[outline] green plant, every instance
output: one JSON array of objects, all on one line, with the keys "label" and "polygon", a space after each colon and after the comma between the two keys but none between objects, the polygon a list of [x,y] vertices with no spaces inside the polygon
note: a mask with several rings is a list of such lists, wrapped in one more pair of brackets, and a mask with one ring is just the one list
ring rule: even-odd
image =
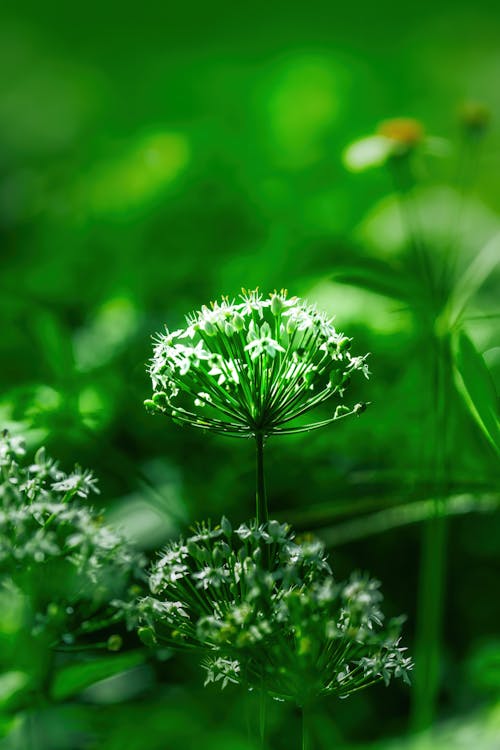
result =
[{"label": "green plant", "polygon": [[393,185],[399,217],[394,212],[384,225],[399,226],[400,237],[397,257],[383,261],[368,256],[353,264],[339,264],[335,272],[336,279],[391,297],[411,312],[414,321],[416,362],[421,364],[424,390],[431,398],[422,398],[423,417],[429,428],[422,431],[423,466],[419,467],[433,508],[423,527],[418,607],[415,689],[413,693],[413,727],[419,729],[428,727],[434,718],[440,685],[440,663],[443,610],[445,594],[447,522],[455,468],[461,460],[452,446],[455,426],[452,416],[461,401],[495,453],[500,454],[500,431],[495,390],[483,359],[466,331],[468,305],[494,271],[499,257],[500,233],[492,234],[481,250],[472,244],[472,258],[467,259],[467,238],[468,197],[476,172],[480,147],[489,122],[489,113],[484,106],[469,103],[461,111],[461,139],[455,182],[455,193],[446,193],[439,212],[432,211],[439,194],[425,187],[425,156],[448,156],[452,150],[445,141],[429,136],[420,122],[409,119],[392,120],[382,124],[375,135],[356,141],[345,150],[344,159],[349,170],[358,171],[375,166],[385,166]]},{"label": "green plant", "polygon": [[[256,291],[244,294],[242,303],[231,303],[226,299],[187,318],[187,328],[158,336],[150,369],[155,395],[145,403],[151,411],[168,414],[179,423],[238,437],[254,436],[257,445],[256,520],[235,530],[225,517],[217,528],[202,523],[191,537],[171,544],[150,569],[149,580],[152,595],[141,600],[138,612],[139,634],[149,646],[164,642],[181,649],[191,649],[202,654],[208,682],[241,684],[266,696],[295,703],[303,711],[303,747],[309,747],[308,711],[321,695],[346,696],[383,679],[387,684],[393,675],[407,680],[412,663],[398,643],[402,618],[391,621],[384,629],[379,583],[358,575],[340,584],[332,576],[320,542],[296,542],[288,525],[268,520],[263,457],[264,437],[313,430],[365,409],[361,403],[352,408],[339,404],[333,416],[303,425],[285,426],[334,396],[342,398],[354,370],[369,374],[365,358],[350,355],[350,339],[334,330],[331,320],[297,298],[275,293],[266,301]],[[265,718],[261,710],[261,740],[264,744]]]},{"label": "green plant", "polygon": [[[255,290],[242,293],[242,302],[231,302],[225,298],[188,316],[186,328],[158,335],[149,370],[154,388],[153,397],[145,402],[150,411],[167,415],[180,424],[235,437],[254,437],[256,444],[257,472],[256,518],[260,523],[269,520],[264,480],[264,440],[270,436],[293,434],[317,429],[347,416],[359,414],[366,407],[362,403],[349,408],[342,400],[353,373],[360,371],[368,378],[367,356],[351,356],[351,339],[337,331],[328,317],[297,297],[288,297],[286,291],[272,293],[267,300]],[[317,406],[333,399],[339,402],[331,416],[304,424],[300,419]]]},{"label": "green plant", "polygon": [[[42,447],[31,460],[27,460],[25,444],[21,438],[3,432],[0,438],[0,598],[2,610],[10,623],[11,637],[5,642],[0,638],[0,656],[11,681],[6,702],[5,690],[2,698],[8,714],[25,711],[28,735],[31,711],[42,705],[67,698],[93,682],[121,671],[137,659],[137,655],[125,654],[113,660],[112,656],[98,657],[99,652],[120,652],[123,641],[121,632],[128,605],[137,597],[142,588],[144,562],[141,556],[86,503],[91,494],[98,492],[97,481],[92,473],[77,466],[69,473],[64,473]],[[86,652],[93,654],[90,662],[80,659]]]},{"label": "green plant", "polygon": [[[237,683],[253,689],[262,689],[273,698],[290,701],[301,707],[308,706],[324,695],[334,694],[344,697],[379,680],[389,681],[393,674],[406,680],[411,661],[399,646],[400,619],[391,621],[385,629],[380,604],[382,599],[378,582],[356,574],[343,584],[334,581],[323,547],[318,541],[296,540],[289,527],[273,520],[259,527],[255,522],[233,529],[225,517],[219,526],[200,525],[192,536],[171,544],[152,566],[149,579],[152,595],[142,600],[140,607],[142,626],[140,633],[145,640],[163,642],[181,649],[194,649],[202,654],[208,682]],[[269,549],[269,566],[263,566],[263,546]]]}]

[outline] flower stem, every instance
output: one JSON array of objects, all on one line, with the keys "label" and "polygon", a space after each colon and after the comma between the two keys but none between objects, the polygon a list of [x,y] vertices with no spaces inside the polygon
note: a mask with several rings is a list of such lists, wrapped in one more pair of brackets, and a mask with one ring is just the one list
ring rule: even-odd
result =
[{"label": "flower stem", "polygon": [[448,336],[435,342],[433,354],[434,385],[432,474],[433,478],[433,498],[434,514],[426,523],[423,532],[418,601],[418,619],[417,624],[415,685],[413,693],[412,726],[415,730],[425,729],[433,723],[440,685],[440,666],[446,570],[447,519],[445,515],[446,450],[446,440],[449,427],[447,417],[450,361]]},{"label": "flower stem", "polygon": [[264,436],[262,432],[256,432],[255,436],[256,442],[256,516],[257,524],[267,523],[268,519],[268,508],[265,484],[264,465]]},{"label": "flower stem", "polygon": [[265,690],[263,686],[261,686],[260,694],[259,713],[259,726],[260,744],[261,750],[265,750],[266,746],[266,726],[267,714],[266,695]]},{"label": "flower stem", "polygon": [[311,750],[312,746],[311,741],[309,721],[309,712],[307,707],[303,705],[301,708],[302,728],[302,750]]}]

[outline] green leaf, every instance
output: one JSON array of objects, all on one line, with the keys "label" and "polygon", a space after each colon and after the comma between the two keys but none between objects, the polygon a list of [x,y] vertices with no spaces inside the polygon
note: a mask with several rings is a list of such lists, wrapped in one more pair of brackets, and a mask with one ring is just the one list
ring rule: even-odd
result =
[{"label": "green leaf", "polygon": [[494,449],[500,454],[500,428],[498,416],[498,400],[494,384],[483,358],[465,332],[460,331],[454,339],[454,350],[455,378],[458,389],[462,396],[469,411]]},{"label": "green leaf", "polygon": [[33,332],[37,341],[37,350],[46,367],[51,372],[53,383],[64,382],[74,371],[74,359],[71,338],[66,327],[60,318],[48,310],[40,309],[33,318],[32,322]]},{"label": "green leaf", "polygon": [[5,709],[10,703],[27,685],[29,681],[29,677],[26,673],[19,671],[11,671],[0,675],[0,708]]},{"label": "green leaf", "polygon": [[453,322],[456,322],[462,315],[470,299],[474,296],[500,263],[500,233],[497,233],[486,243],[463,274],[457,283],[453,294],[451,316]]},{"label": "green leaf", "polygon": [[52,684],[51,691],[52,698],[56,700],[64,700],[80,692],[91,685],[101,680],[108,678],[137,666],[145,661],[145,654],[141,651],[136,651],[125,654],[106,657],[90,661],[81,662],[77,664],[72,664],[59,671]]},{"label": "green leaf", "polygon": [[386,263],[381,262],[373,258],[362,257],[356,262],[336,262],[333,278],[337,282],[371,291],[393,299],[407,302],[412,296],[411,284],[408,277],[404,274]]},{"label": "green leaf", "polygon": [[[323,527],[315,530],[314,534],[323,540],[327,547],[335,547],[409,525],[425,522],[436,516],[436,504],[432,498],[420,501],[403,504],[373,513],[328,527]],[[464,515],[472,513],[488,513],[497,512],[500,505],[500,496],[493,494],[476,495],[468,494],[448,497],[440,509],[441,515],[446,517]]]}]

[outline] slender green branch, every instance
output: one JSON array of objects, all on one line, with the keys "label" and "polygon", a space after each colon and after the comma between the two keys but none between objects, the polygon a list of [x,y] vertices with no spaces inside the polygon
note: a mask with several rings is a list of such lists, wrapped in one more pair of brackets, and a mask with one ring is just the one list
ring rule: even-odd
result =
[{"label": "slender green branch", "polygon": [[256,519],[258,524],[267,523],[269,517],[265,484],[264,465],[264,436],[262,432],[256,432],[255,436],[256,444]]},{"label": "slender green branch", "polygon": [[414,192],[415,180],[408,155],[403,157],[393,158],[389,163],[390,171],[395,189],[398,196],[402,221],[406,229],[411,251],[413,255],[415,264],[422,276],[422,282],[428,288],[430,299],[435,295],[435,287],[432,268],[425,246],[418,218]]},{"label": "slender green branch", "polygon": [[431,725],[435,714],[440,684],[440,659],[446,572],[446,554],[447,520],[444,507],[446,460],[447,410],[448,406],[449,361],[448,338],[436,340],[433,355],[433,371],[434,375],[433,390],[433,425],[432,432],[433,454],[431,458],[433,465],[434,513],[425,525],[423,534],[418,605],[419,619],[417,623],[415,684],[412,712],[412,727],[417,730],[423,729]]},{"label": "slender green branch", "polygon": [[301,708],[302,730],[302,750],[312,750],[311,735],[310,736],[309,707],[304,705]]},{"label": "slender green branch", "polygon": [[259,714],[259,730],[260,742],[261,750],[265,750],[266,746],[266,734],[267,712],[266,693],[264,687],[262,686],[260,691]]},{"label": "slender green branch", "polygon": [[444,252],[442,268],[442,277],[441,281],[443,285],[449,284],[453,285],[454,277],[459,259],[460,237],[463,232],[466,200],[474,184],[478,169],[481,140],[465,137],[460,150],[455,183],[457,194],[455,201],[453,202],[448,235],[449,239]]},{"label": "slender green branch", "polygon": [[444,509],[446,461],[446,447],[449,375],[450,364],[449,349],[449,337],[441,330],[437,330],[437,317],[441,311],[443,290],[439,286],[430,256],[419,226],[413,192],[415,182],[408,159],[393,160],[393,177],[400,199],[402,212],[415,260],[422,272],[422,289],[430,303],[429,332],[433,345],[431,349],[431,378],[430,389],[432,396],[431,412],[432,417],[430,447],[431,489],[433,500],[433,514],[426,523],[423,532],[420,566],[416,655],[415,686],[413,693],[412,724],[414,729],[423,729],[433,722],[438,697],[444,590],[446,571],[446,541],[447,521]]}]

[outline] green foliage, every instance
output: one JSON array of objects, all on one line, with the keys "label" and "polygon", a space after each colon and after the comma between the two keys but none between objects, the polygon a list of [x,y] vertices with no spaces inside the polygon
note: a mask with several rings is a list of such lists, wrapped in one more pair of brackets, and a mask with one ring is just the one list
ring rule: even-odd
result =
[{"label": "green foliage", "polygon": [[58,671],[51,686],[51,697],[57,701],[65,700],[71,697],[97,682],[114,676],[126,671],[142,663],[146,656],[141,652],[131,652],[124,655],[97,658],[70,665]]},{"label": "green foliage", "polygon": [[457,384],[469,410],[494,449],[500,454],[500,427],[498,413],[498,399],[494,384],[483,359],[468,336],[461,331],[457,338],[455,353],[455,361]]},{"label": "green foliage", "polygon": [[[417,20],[400,3],[254,7],[243,11],[232,4],[211,8],[155,3],[147,7],[90,1],[76,19],[73,5],[27,1],[21,7],[6,0],[0,11],[0,230],[3,238],[0,283],[0,426],[26,438],[30,456],[44,443],[66,468],[78,461],[94,469],[102,484],[98,504],[110,525],[124,521],[125,532],[148,552],[184,532],[194,519],[230,515],[236,525],[253,514],[253,458],[246,442],[232,444],[146,415],[141,405],[151,390],[144,364],[150,355],[149,335],[168,321],[173,330],[183,326],[183,313],[224,290],[232,300],[241,287],[286,288],[333,316],[336,329],[349,331],[359,352],[371,351],[369,397],[362,379],[353,378],[348,398],[373,402],[361,420],[342,420],[336,428],[268,443],[268,490],[276,518],[290,520],[298,530],[324,532],[340,579],[352,568],[368,568],[384,581],[388,611],[409,613],[408,639],[412,654],[420,524],[433,517],[436,479],[430,460],[435,451],[430,359],[436,324],[448,346],[445,468],[439,494],[448,527],[448,574],[443,609],[447,631],[438,659],[441,673],[440,716],[460,717],[420,740],[432,748],[495,747],[499,718],[493,707],[463,716],[466,709],[495,698],[471,676],[464,657],[497,631],[498,479],[493,381],[498,392],[498,233],[500,205],[496,156],[499,144],[496,65],[500,15],[495,4],[419,3]],[[166,746],[246,748],[253,745],[240,735],[246,707],[229,685],[222,696],[203,688],[188,657],[166,659],[160,648],[138,694],[104,707],[98,695],[70,698],[67,706],[36,708],[29,720],[40,750],[85,748],[163,750]],[[56,652],[53,666],[45,664],[17,587],[0,591],[0,656],[6,707],[0,721],[9,750],[31,749],[22,712],[39,678],[72,662],[74,651]],[[388,689],[355,695],[338,710],[327,701],[311,724],[319,748],[393,737],[394,748],[419,743],[405,737],[408,695],[396,682]],[[345,169],[341,158],[349,144],[377,134],[375,123],[401,117],[418,117],[426,140],[411,152],[416,179],[402,207],[387,165],[357,175]],[[409,194],[429,258],[441,291],[431,297],[402,218]],[[299,721],[275,704],[269,720],[272,750],[289,749],[299,733]],[[139,644],[119,623],[77,641],[92,658],[107,653],[109,637],[120,636],[124,654]],[[318,420],[331,417],[327,404],[318,407]],[[138,682],[136,673],[126,672],[125,684]],[[464,92],[480,101],[460,104]]]}]

